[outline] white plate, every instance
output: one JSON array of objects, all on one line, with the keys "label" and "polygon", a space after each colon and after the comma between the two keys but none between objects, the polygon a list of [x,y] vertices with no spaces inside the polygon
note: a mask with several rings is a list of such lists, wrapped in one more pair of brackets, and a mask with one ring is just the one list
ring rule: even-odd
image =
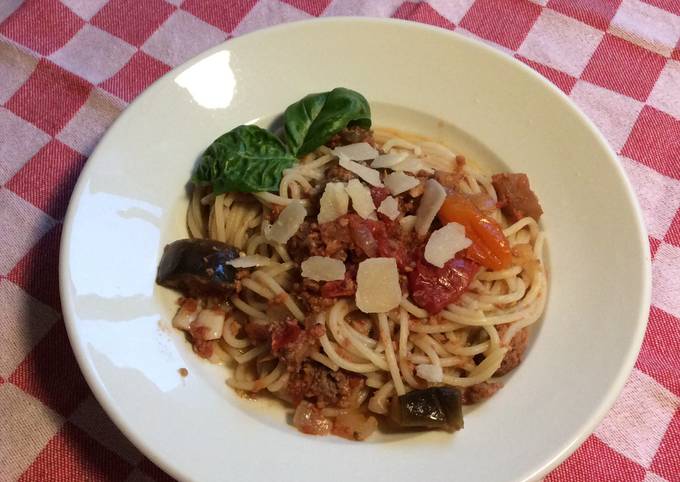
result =
[{"label": "white plate", "polygon": [[[617,159],[595,128],[556,88],[524,65],[479,43],[439,29],[406,22],[370,19],[330,19],[282,26],[239,38],[218,46],[173,71],[154,84],[123,113],[90,158],[72,196],[62,240],[60,274],[63,309],[75,355],[95,395],[115,423],[153,461],[178,479],[260,481],[378,480],[409,481],[422,476],[429,480],[526,480],[541,476],[572,452],[594,428],[618,394],[634,362],[644,331],[650,293],[649,256],[639,210]],[[372,103],[374,122],[439,137],[492,170],[507,169],[528,173],[545,211],[543,222],[548,238],[551,282],[548,309],[523,364],[515,371],[504,389],[466,415],[465,429],[457,434],[423,433],[378,437],[363,444],[331,437],[304,436],[287,424],[284,411],[264,401],[243,401],[225,386],[226,371],[198,360],[180,334],[169,328],[173,295],[154,286],[154,276],[163,245],[184,235],[185,187],[196,159],[214,138],[240,123],[255,121],[266,124],[292,102],[309,93],[331,89],[339,85],[361,91]],[[177,374],[180,366],[190,369],[187,379]]]}]

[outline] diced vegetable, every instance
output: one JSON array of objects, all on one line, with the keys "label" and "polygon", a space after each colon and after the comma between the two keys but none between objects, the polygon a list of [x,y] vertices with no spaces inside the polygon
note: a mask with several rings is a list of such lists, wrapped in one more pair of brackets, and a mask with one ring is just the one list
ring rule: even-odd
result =
[{"label": "diced vegetable", "polygon": [[197,300],[190,298],[184,298],[181,305],[172,321],[172,326],[178,329],[185,330],[189,330],[191,323],[196,320],[199,312],[199,308]]},{"label": "diced vegetable", "polygon": [[299,201],[293,201],[285,207],[271,228],[268,234],[269,238],[279,243],[284,244],[296,233],[307,215],[307,212],[303,204]]},{"label": "diced vegetable", "polygon": [[380,153],[376,149],[366,142],[362,142],[358,143],[352,144],[337,147],[331,152],[338,157],[345,157],[353,161],[364,161],[376,159]]},{"label": "diced vegetable", "polygon": [[349,197],[345,189],[345,184],[341,182],[329,182],[326,186],[323,194],[320,199],[320,210],[317,219],[320,224],[330,222],[346,214],[348,210],[349,201]]},{"label": "diced vegetable", "polygon": [[433,315],[438,313],[447,305],[454,302],[467,288],[479,269],[479,264],[464,258],[455,258],[449,261],[441,268],[436,267],[427,262],[419,256],[414,269],[408,273],[409,291],[415,303]]},{"label": "diced vegetable", "polygon": [[340,260],[328,257],[318,256],[312,256],[301,262],[302,275],[303,277],[312,279],[316,281],[330,281],[343,280],[345,276],[345,264]]},{"label": "diced vegetable", "polygon": [[362,218],[367,219],[375,210],[375,206],[369,188],[364,185],[357,179],[351,179],[346,186],[346,192],[352,200],[352,207]]},{"label": "diced vegetable", "polygon": [[466,236],[472,241],[472,245],[466,250],[465,256],[491,270],[499,270],[508,268],[512,262],[512,257],[509,242],[503,233],[501,226],[492,218],[484,215],[468,197],[458,193],[454,193],[446,198],[439,212],[439,217],[442,223],[456,222],[465,226]]},{"label": "diced vegetable", "polygon": [[214,340],[220,338],[222,335],[226,314],[222,309],[216,308],[202,310],[198,315],[197,319],[192,323],[192,328],[203,328],[202,332],[201,332],[203,340]]},{"label": "diced vegetable", "polygon": [[398,195],[411,189],[419,185],[420,181],[416,178],[403,173],[404,172],[395,172],[386,176],[384,180],[385,185],[393,195]]},{"label": "diced vegetable", "polygon": [[223,295],[227,295],[233,292],[235,288],[234,281],[237,269],[226,263],[240,256],[238,250],[219,241],[199,239],[182,239],[169,244],[165,248],[158,268],[156,282],[160,285],[180,291],[186,296],[195,297]]},{"label": "diced vegetable", "polygon": [[424,255],[426,261],[433,265],[442,268],[445,263],[454,258],[458,252],[469,247],[473,242],[465,236],[465,227],[457,223],[452,222],[437,230],[432,233],[426,245]]},{"label": "diced vegetable", "polygon": [[338,163],[342,167],[355,174],[372,186],[381,187],[384,186],[380,180],[380,173],[376,170],[363,165],[349,159],[340,154]]},{"label": "diced vegetable", "polygon": [[431,383],[441,383],[443,380],[443,372],[442,367],[438,365],[426,364],[421,364],[416,366],[416,374],[421,378]]},{"label": "diced vegetable", "polygon": [[272,263],[272,259],[265,256],[259,255],[248,255],[246,256],[242,256],[233,260],[227,262],[227,264],[236,268],[249,268],[254,267],[265,266]]},{"label": "diced vegetable", "polygon": [[420,205],[416,213],[416,220],[415,227],[416,233],[420,236],[424,236],[429,229],[432,222],[442,206],[446,197],[446,192],[442,186],[436,180],[430,179],[425,183],[424,191]]},{"label": "diced vegetable", "polygon": [[383,214],[391,220],[395,220],[400,214],[398,200],[391,196],[389,196],[383,200],[378,208],[378,212]]},{"label": "diced vegetable", "polygon": [[314,435],[325,435],[331,432],[332,426],[332,422],[324,416],[318,408],[310,402],[303,400],[297,405],[293,418],[293,425],[302,433]]},{"label": "diced vegetable", "polygon": [[451,387],[432,387],[421,390],[414,390],[401,396],[393,398],[390,413],[391,419],[401,427],[408,427],[432,429],[443,429],[449,431],[455,431],[463,428],[463,421],[461,397],[459,390]]},{"label": "diced vegetable", "polygon": [[377,313],[389,311],[399,306],[402,296],[396,260],[392,258],[372,258],[362,261],[359,265],[357,275],[357,282],[356,303],[358,308],[365,313]]}]

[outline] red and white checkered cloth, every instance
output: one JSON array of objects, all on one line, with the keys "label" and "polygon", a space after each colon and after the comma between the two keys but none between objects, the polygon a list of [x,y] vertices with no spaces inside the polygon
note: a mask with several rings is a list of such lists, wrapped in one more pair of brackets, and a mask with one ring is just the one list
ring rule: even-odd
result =
[{"label": "red and white checkered cloth", "polygon": [[567,93],[604,133],[631,179],[645,216],[653,262],[653,305],[642,350],[629,381],[614,407],[592,436],[565,462],[546,477],[550,481],[680,481],[680,0],[432,0],[426,3],[397,0],[60,0],[0,0],[0,481],[68,481],[77,480],[146,481],[171,479],[141,455],[118,431],[93,398],[74,360],[61,317],[57,275],[58,246],[66,204],[78,175],[95,144],[125,106],[159,76],[198,53],[229,38],[275,24],[318,16],[357,15],[401,18],[440,26],[481,40],[527,63]]}]

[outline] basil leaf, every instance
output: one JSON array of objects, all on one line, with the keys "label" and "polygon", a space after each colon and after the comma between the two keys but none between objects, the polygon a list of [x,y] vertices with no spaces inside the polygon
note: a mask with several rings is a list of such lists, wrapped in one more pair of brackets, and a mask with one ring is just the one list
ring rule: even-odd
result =
[{"label": "basil leaf", "polygon": [[369,104],[365,98],[357,92],[349,89],[339,87],[330,91],[316,94],[310,94],[287,108],[284,115],[286,141],[291,152],[299,156],[310,152],[324,144],[333,136],[349,125],[357,125],[366,129],[371,127],[371,116]]},{"label": "basil leaf", "polygon": [[289,153],[282,141],[267,131],[255,125],[241,125],[216,139],[206,150],[192,179],[198,183],[211,183],[215,193],[236,192],[278,191],[283,171],[296,163],[297,159]]}]

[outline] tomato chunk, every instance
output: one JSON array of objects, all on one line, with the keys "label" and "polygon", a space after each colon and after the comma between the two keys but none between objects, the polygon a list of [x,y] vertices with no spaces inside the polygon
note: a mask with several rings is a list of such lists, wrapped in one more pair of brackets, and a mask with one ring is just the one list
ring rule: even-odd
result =
[{"label": "tomato chunk", "polygon": [[468,197],[458,193],[448,195],[439,212],[439,218],[442,223],[457,222],[465,227],[466,235],[473,243],[465,252],[465,257],[491,270],[500,270],[510,267],[512,260],[512,256],[508,239],[504,235],[501,226],[492,218],[483,214]]},{"label": "tomato chunk", "polygon": [[431,314],[439,313],[445,306],[453,302],[465,291],[479,269],[479,265],[473,261],[463,258],[455,258],[447,262],[442,268],[436,267],[425,261],[421,253],[415,265],[415,269],[408,274],[409,290],[416,304]]}]

